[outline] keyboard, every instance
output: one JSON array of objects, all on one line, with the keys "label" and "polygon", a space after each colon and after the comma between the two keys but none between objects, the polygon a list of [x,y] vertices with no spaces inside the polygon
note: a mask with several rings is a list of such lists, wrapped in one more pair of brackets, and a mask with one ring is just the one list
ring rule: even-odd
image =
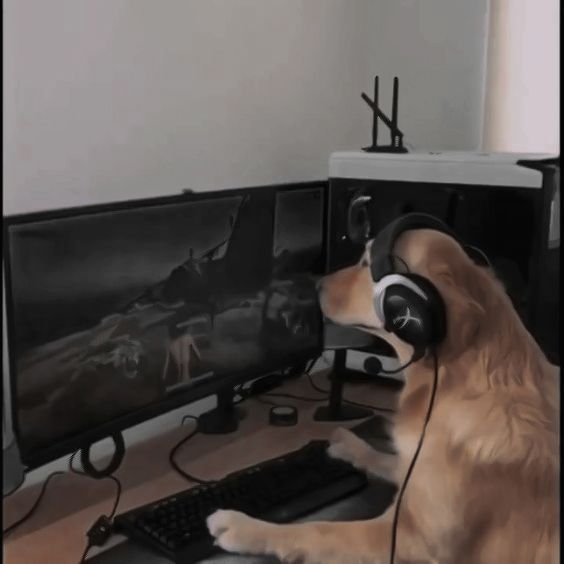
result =
[{"label": "keyboard", "polygon": [[328,441],[313,441],[297,450],[236,472],[212,484],[194,487],[117,516],[114,522],[116,531],[159,552],[174,562],[189,564],[197,562],[221,551],[219,547],[215,546],[206,526],[206,518],[217,509],[235,509],[254,517],[277,523],[289,522],[355,493],[367,485],[367,476],[345,462],[331,458],[327,453]]}]

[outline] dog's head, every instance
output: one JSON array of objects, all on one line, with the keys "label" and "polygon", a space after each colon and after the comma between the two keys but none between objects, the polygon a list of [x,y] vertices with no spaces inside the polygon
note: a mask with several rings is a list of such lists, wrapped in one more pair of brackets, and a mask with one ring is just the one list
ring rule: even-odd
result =
[{"label": "dog's head", "polygon": [[[447,336],[439,348],[451,355],[457,355],[476,345],[483,329],[487,328],[486,314],[492,293],[502,290],[489,269],[475,264],[457,241],[445,233],[429,229],[414,229],[402,233],[397,239],[393,247],[393,254],[408,267],[409,271],[427,278],[437,289],[445,304],[447,323]],[[384,330],[384,320],[380,319],[374,307],[374,283],[371,273],[371,240],[358,263],[329,275],[323,279],[320,285],[320,302],[324,315],[336,324],[359,328],[383,338],[395,348],[400,357],[406,354],[406,347],[396,336]]]}]

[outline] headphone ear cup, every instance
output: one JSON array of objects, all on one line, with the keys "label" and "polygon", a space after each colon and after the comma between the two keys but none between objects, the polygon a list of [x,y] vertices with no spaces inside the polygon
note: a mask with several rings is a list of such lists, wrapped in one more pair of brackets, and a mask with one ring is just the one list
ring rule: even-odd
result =
[{"label": "headphone ear cup", "polygon": [[391,296],[387,290],[395,286],[408,288],[416,295],[425,300],[427,299],[427,295],[410,273],[393,273],[383,277],[374,285],[373,296],[373,301],[375,312],[380,321],[386,324],[386,314],[384,306],[385,298]]},{"label": "headphone ear cup", "polygon": [[402,340],[415,347],[426,347],[439,344],[444,338],[446,334],[446,314],[443,300],[433,284],[424,277],[410,273],[401,275],[397,274],[386,276],[375,287],[375,310],[383,322],[386,330],[395,334]]},{"label": "headphone ear cup", "polygon": [[394,285],[387,289],[383,302],[383,307],[385,319],[385,330],[395,334],[403,341],[414,346],[428,346],[432,342],[430,331],[432,321],[429,317],[428,309],[423,298],[415,293],[411,289],[401,285]]}]

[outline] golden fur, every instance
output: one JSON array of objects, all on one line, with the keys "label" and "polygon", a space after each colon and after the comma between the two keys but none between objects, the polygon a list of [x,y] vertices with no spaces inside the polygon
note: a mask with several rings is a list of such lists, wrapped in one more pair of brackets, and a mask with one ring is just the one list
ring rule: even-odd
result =
[{"label": "golden fur", "polygon": [[[397,240],[394,250],[409,266],[410,270],[430,278],[441,294],[447,306],[448,335],[439,349],[439,380],[434,410],[427,431],[425,442],[401,504],[396,562],[439,562],[443,564],[555,564],[559,557],[559,468],[558,405],[559,369],[551,365],[520,320],[504,290],[489,270],[474,265],[454,239],[432,230],[407,231]],[[276,525],[256,520],[235,511],[218,511],[209,518],[208,525],[219,545],[229,551],[277,555],[282,561],[316,563],[388,563],[393,506],[379,518],[359,522]],[[377,453],[347,430],[337,431],[329,452],[363,469],[402,483],[421,432],[433,379],[433,363],[427,356],[406,369],[406,383],[400,397],[393,433],[398,456]],[[411,359],[411,347],[383,330],[372,304],[373,287],[367,253],[358,264],[327,277],[322,284],[321,301],[325,315],[337,323],[378,327],[373,332],[392,344],[402,364]]]}]

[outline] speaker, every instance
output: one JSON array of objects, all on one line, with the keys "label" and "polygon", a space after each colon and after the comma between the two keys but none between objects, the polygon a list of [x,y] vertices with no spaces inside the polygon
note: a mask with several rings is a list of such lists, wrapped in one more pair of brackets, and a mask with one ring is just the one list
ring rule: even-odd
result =
[{"label": "speaker", "polygon": [[348,205],[347,220],[347,233],[349,240],[358,245],[362,245],[373,236],[372,227],[370,216],[370,205],[372,197],[368,195],[362,190],[358,190],[351,198]]}]

